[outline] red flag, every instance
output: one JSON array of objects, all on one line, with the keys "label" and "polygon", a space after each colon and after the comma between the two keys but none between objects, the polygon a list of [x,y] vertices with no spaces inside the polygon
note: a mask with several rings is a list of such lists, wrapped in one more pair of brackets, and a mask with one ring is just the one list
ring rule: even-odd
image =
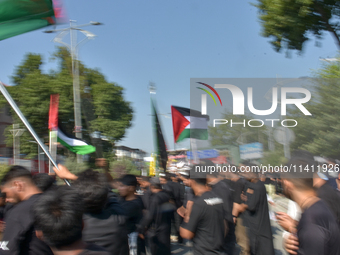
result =
[{"label": "red flag", "polygon": [[50,101],[49,118],[49,130],[57,130],[58,128],[58,112],[59,98],[59,94],[52,94],[50,97]]},{"label": "red flag", "polygon": [[172,118],[173,129],[174,137],[174,141],[177,142],[180,135],[182,133],[186,126],[187,126],[191,123],[184,117],[186,116],[190,116],[190,109],[173,106],[171,106]]}]

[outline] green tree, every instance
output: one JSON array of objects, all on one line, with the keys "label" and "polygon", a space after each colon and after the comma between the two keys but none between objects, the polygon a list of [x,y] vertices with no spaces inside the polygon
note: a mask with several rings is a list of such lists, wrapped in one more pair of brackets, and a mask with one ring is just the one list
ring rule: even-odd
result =
[{"label": "green tree", "polygon": [[112,161],[110,164],[110,171],[111,175],[115,178],[118,178],[122,176],[123,175],[127,174],[140,175],[140,171],[134,163],[134,162],[128,159],[122,159],[124,160],[120,160]]},{"label": "green tree", "polygon": [[309,103],[304,105],[313,116],[305,116],[299,111],[290,112],[292,118],[296,119],[298,122],[298,126],[294,130],[296,136],[296,140],[292,145],[293,149],[304,149],[309,151],[314,154],[331,157],[338,158],[340,154],[340,121],[339,117],[340,107],[340,68],[338,64],[327,64],[321,69],[315,72],[315,82],[312,88],[312,99]]},{"label": "green tree", "polygon": [[[247,144],[245,143],[261,142],[265,146],[267,146],[267,140],[268,142],[267,136],[264,132],[266,131],[266,126],[258,127],[249,127],[247,123],[253,117],[247,116],[240,116],[234,115],[229,112],[227,112],[220,118],[228,120],[228,124],[218,125],[215,127],[210,126],[208,129],[209,133],[210,142],[212,146],[221,145],[234,145],[238,146],[240,143]],[[233,122],[242,123],[245,119],[245,127],[241,124],[233,125],[232,128],[230,122],[231,118]],[[252,125],[260,125],[254,122]]]},{"label": "green tree", "polygon": [[[57,61],[58,68],[47,73],[42,71],[43,61],[41,55],[30,53],[26,55],[22,64],[18,66],[12,78],[13,82],[13,86],[7,88],[9,92],[38,135],[44,142],[48,143],[48,117],[50,97],[51,94],[60,94],[59,109],[59,120],[68,133],[72,134],[74,127],[73,94],[73,84],[71,58],[67,49],[61,47],[52,55],[52,60]],[[97,157],[102,157],[105,153],[110,153],[115,143],[124,137],[126,129],[130,127],[132,119],[133,113],[130,103],[125,100],[123,95],[124,89],[115,83],[108,82],[102,73],[97,70],[85,67],[82,63],[79,63],[80,84],[80,88],[83,107],[82,113],[83,133],[83,139],[97,147]],[[36,144],[28,142],[33,139],[28,132],[25,132],[21,138],[21,153],[28,154],[28,157],[36,155]],[[12,145],[12,136],[9,130],[13,127],[9,127],[5,130],[8,145]],[[14,123],[22,123],[13,111]],[[93,132],[97,134],[97,139],[92,136]],[[1,95],[0,99],[3,104],[5,101]]]},{"label": "green tree", "polygon": [[315,0],[258,0],[256,4],[252,4],[257,7],[259,11],[259,16],[263,29],[262,36],[272,38],[271,43],[276,51],[280,51],[282,48],[290,50],[295,50],[302,51],[304,43],[313,36],[319,41],[323,38],[323,31],[327,31],[331,33],[336,41],[336,45],[340,48],[339,28],[340,8],[340,2],[335,0],[326,0],[328,1]]}]

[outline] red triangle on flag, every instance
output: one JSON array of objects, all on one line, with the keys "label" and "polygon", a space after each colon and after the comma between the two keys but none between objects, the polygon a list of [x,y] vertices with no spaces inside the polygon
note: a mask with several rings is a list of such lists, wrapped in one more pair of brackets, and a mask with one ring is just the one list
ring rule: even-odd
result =
[{"label": "red triangle on flag", "polygon": [[175,143],[177,141],[180,135],[183,131],[190,123],[175,107],[171,106],[172,117],[173,129]]}]

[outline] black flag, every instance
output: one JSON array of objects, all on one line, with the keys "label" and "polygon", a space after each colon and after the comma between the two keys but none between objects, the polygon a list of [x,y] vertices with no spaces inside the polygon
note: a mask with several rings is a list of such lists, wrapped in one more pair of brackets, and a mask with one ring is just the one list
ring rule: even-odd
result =
[{"label": "black flag", "polygon": [[166,146],[161,128],[161,127],[155,106],[155,105],[152,99],[151,100],[152,107],[153,115],[152,113],[153,119],[153,124],[155,143],[155,148],[157,155],[157,160],[158,166],[160,166],[165,172],[168,159],[167,151],[166,150]]}]

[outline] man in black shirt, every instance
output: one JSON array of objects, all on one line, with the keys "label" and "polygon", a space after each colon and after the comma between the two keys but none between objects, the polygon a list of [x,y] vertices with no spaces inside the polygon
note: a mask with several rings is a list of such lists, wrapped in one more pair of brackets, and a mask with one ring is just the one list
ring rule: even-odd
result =
[{"label": "man in black shirt", "polygon": [[227,234],[225,238],[225,250],[227,254],[233,254],[236,240],[235,233],[235,227],[232,214],[233,205],[232,194],[230,188],[226,182],[224,182],[219,178],[217,173],[214,173],[207,175],[207,182],[212,189],[213,190],[211,191],[223,200],[224,218],[226,220],[227,224]]},{"label": "man in black shirt", "polygon": [[243,198],[246,200],[245,209],[246,209],[244,217],[246,226],[248,227],[248,234],[251,253],[253,255],[260,255],[264,254],[269,255],[274,255],[274,251],[273,240],[270,221],[269,216],[269,212],[267,198],[266,189],[263,183],[256,177],[258,177],[257,173],[250,172],[247,173],[248,183],[246,187],[246,194]]},{"label": "man in black shirt", "polygon": [[223,206],[223,200],[210,191],[209,187],[207,187],[205,178],[197,178],[191,180],[191,186],[196,196],[188,223],[183,223],[180,229],[180,232],[183,238],[188,239],[193,239],[193,254],[196,255],[224,254],[224,244],[225,226]]},{"label": "man in black shirt", "polygon": [[[182,190],[180,184],[177,182],[173,182],[171,178],[174,175],[167,173],[165,174],[161,174],[159,178],[162,185],[163,190],[167,192],[168,192],[176,207],[176,209],[180,208],[182,206],[183,202],[182,198],[181,191]],[[180,218],[181,218],[177,212],[178,211],[175,211],[173,216],[172,223],[172,234],[178,237],[178,243],[182,243],[183,241],[179,234]]]},{"label": "man in black shirt", "polygon": [[105,175],[96,171],[89,169],[82,172],[77,176],[73,174],[65,167],[58,164],[59,170],[55,169],[56,174],[62,179],[74,180],[72,185],[81,196],[84,203],[84,213],[83,218],[84,222],[83,239],[85,242],[98,245],[104,248],[113,255],[128,255],[129,253],[128,241],[125,211],[115,196],[109,196],[109,193],[107,179]]},{"label": "man in black shirt", "polygon": [[244,202],[241,198],[241,195],[246,191],[245,189],[247,181],[245,178],[239,176],[238,174],[230,172],[228,176],[231,180],[233,192],[232,191],[233,197],[233,212],[232,210],[233,219],[236,225],[235,228],[235,234],[237,242],[241,249],[240,255],[249,255],[250,253],[249,240],[246,227],[245,228],[244,215],[244,207],[243,209]]},{"label": "man in black shirt", "polygon": [[[311,173],[305,172],[301,173],[287,173],[283,175],[283,185],[285,194],[298,204],[302,211],[301,218],[297,226],[297,229],[291,228],[291,236],[297,235],[298,243],[298,251],[286,246],[286,250],[293,254],[305,255],[304,254],[312,255],[316,254],[321,255],[336,255],[340,254],[340,232],[334,216],[324,202],[318,198],[313,186],[313,181]],[[292,159],[289,164],[302,166],[302,169],[312,169],[313,161],[308,159]]]},{"label": "man in black shirt", "polygon": [[120,184],[118,188],[119,193],[122,198],[120,202],[123,209],[127,218],[126,224],[128,232],[129,239],[129,243],[130,255],[134,255],[137,254],[137,240],[138,234],[136,231],[136,226],[142,218],[143,214],[142,212],[143,208],[143,202],[140,197],[135,195],[137,184],[137,178],[133,175],[128,174],[123,176],[120,180]]},{"label": "man in black shirt", "polygon": [[319,173],[314,173],[313,180],[313,184],[317,191],[317,196],[323,200],[328,206],[331,211],[334,215],[340,230],[340,192],[335,189],[331,186],[330,186],[328,182],[328,178],[322,173],[318,172]]},{"label": "man in black shirt", "polygon": [[26,254],[31,255],[44,255],[53,254],[51,250],[47,245],[47,244],[37,238],[34,227],[34,216],[32,210],[33,204],[39,199],[41,191],[36,186],[33,182],[31,174],[28,170],[20,166],[12,166],[3,179],[2,193],[6,193],[6,200],[11,203],[16,204],[5,216],[6,227],[4,233],[1,245],[0,252],[1,255],[12,254],[17,254],[22,255]]},{"label": "man in black shirt", "polygon": [[150,188],[153,194],[151,197],[149,209],[144,216],[137,230],[142,238],[146,233],[148,238],[150,251],[152,255],[171,255],[170,243],[171,221],[172,215],[175,210],[175,206],[168,201],[170,201],[170,197],[168,193],[162,190],[160,180],[155,177],[150,180]]},{"label": "man in black shirt", "polygon": [[75,189],[67,186],[60,186],[55,189],[47,192],[40,197],[40,199],[33,205],[36,230],[37,236],[45,241],[51,248],[55,255],[109,255],[109,253],[99,246],[89,245],[82,241],[82,230],[83,224],[82,220],[83,208],[83,201]]}]

